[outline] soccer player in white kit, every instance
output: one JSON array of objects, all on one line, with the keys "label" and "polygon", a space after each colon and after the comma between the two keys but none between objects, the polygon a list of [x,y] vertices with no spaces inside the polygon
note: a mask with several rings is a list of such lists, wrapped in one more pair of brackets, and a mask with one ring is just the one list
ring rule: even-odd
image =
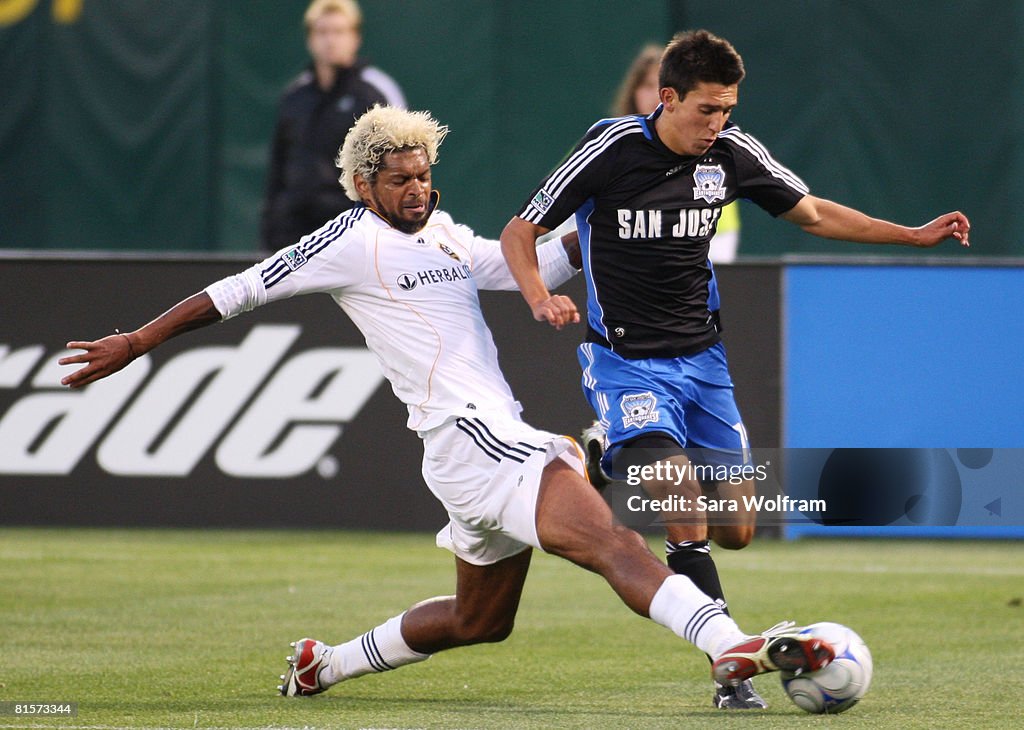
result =
[{"label": "soccer player in white kit", "polygon": [[[423,477],[451,517],[436,542],[456,554],[456,594],[427,599],[350,641],[335,646],[309,638],[296,641],[280,691],[289,696],[316,694],[341,681],[422,661],[442,649],[504,639],[511,633],[533,547],[555,554],[602,575],[629,608],[660,623],[716,659],[712,671],[719,681],[736,683],[766,670],[811,671],[827,664],[835,655],[829,644],[802,636],[788,622],[757,636],[747,636],[727,614],[685,576],[675,575],[658,560],[637,533],[614,522],[610,509],[585,480],[580,452],[572,439],[532,428],[519,418],[520,410],[499,368],[494,343],[480,311],[477,289],[515,289],[498,242],[480,238],[436,208],[438,196],[431,186],[431,169],[447,129],[426,113],[377,106],[361,117],[348,133],[338,157],[342,183],[355,207],[255,266],[208,286],[137,330],[67,345],[82,352],[62,358],[61,365],[84,364],[61,381],[74,389],[114,373],[169,338],[296,294],[327,292],[360,329],[397,395],[409,408],[408,426],[424,440]],[[555,287],[576,273],[568,255],[579,255],[572,236],[541,245],[537,252],[544,282]]]}]

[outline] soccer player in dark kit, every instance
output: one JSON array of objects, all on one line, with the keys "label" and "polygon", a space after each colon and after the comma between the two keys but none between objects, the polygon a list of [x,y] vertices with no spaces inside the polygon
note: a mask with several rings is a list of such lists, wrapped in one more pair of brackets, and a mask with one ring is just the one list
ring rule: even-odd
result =
[{"label": "soccer player in dark kit", "polygon": [[[741,197],[817,236],[863,243],[932,247],[951,237],[967,247],[970,223],[964,214],[950,211],[915,229],[889,222],[812,195],[798,176],[775,160],[761,143],[730,120],[745,71],[741,57],[729,42],[703,30],[679,33],[665,49],[659,70],[660,106],[652,113],[601,120],[590,128],[571,154],[542,181],[501,234],[502,249],[534,317],[559,328],[580,320],[575,304],[565,295],[551,295],[538,274],[535,240],[575,214],[587,283],[586,341],[578,350],[584,391],[606,435],[602,469],[618,479],[629,469],[665,461],[672,469],[649,469],[642,486],[653,499],[694,505],[699,495],[739,502],[754,490],[752,479],[714,481],[666,476],[695,473],[690,464],[737,469],[750,464],[749,443],[737,405],[716,318],[717,291],[708,261],[709,244],[724,206]],[[725,606],[724,594],[710,551],[710,541],[729,549],[744,548],[753,538],[757,514],[740,512],[730,524],[709,524],[700,512],[664,512],[668,565]],[[741,709],[766,707],[748,681],[737,687],[717,685],[714,697],[716,708]]]}]

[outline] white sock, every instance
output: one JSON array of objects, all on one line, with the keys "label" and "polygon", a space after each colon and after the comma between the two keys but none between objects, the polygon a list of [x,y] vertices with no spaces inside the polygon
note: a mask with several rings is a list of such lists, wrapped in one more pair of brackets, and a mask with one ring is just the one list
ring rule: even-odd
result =
[{"label": "white sock", "polygon": [[321,683],[326,686],[369,673],[382,672],[428,659],[430,655],[413,651],[406,643],[401,633],[401,623],[404,612],[355,639],[333,647],[328,666],[321,671]]},{"label": "white sock", "polygon": [[732,618],[726,614],[720,605],[698,589],[687,576],[676,574],[666,578],[652,600],[649,609],[651,619],[668,628],[677,635],[689,641],[713,658],[717,658],[725,649],[747,638]]}]

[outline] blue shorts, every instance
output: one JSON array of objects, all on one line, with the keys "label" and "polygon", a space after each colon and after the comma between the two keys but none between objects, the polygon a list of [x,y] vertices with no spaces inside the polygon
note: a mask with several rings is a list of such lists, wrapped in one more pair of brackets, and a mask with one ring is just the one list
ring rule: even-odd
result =
[{"label": "blue shorts", "polygon": [[750,464],[749,441],[735,402],[733,384],[729,374],[724,346],[719,343],[695,355],[673,358],[627,359],[596,343],[585,343],[578,348],[578,357],[583,368],[582,383],[584,392],[599,420],[606,429],[609,445],[601,464],[607,472],[613,474],[612,463],[618,446],[643,434],[663,433],[669,436],[686,449],[694,463],[731,466]]}]

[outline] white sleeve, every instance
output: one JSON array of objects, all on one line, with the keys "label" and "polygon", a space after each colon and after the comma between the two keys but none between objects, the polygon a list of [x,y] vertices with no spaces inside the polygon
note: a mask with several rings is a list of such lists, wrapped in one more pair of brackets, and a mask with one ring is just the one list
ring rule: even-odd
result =
[{"label": "white sleeve", "polygon": [[[474,236],[471,249],[472,253],[473,275],[479,289],[496,290],[518,290],[518,285],[510,272],[500,247],[500,242]],[[537,246],[537,255],[540,274],[546,286],[550,289],[556,288],[579,272],[571,264],[560,239],[556,239]]]},{"label": "white sleeve", "polygon": [[559,238],[566,234],[577,230],[576,219],[574,214],[560,224],[554,229],[538,237],[538,243],[542,243]]},{"label": "white sleeve", "polygon": [[538,261],[540,273],[545,284],[550,289],[555,289],[569,280],[579,272],[570,262],[560,238],[542,244],[537,248]]},{"label": "white sleeve", "polygon": [[235,275],[224,278],[206,287],[205,291],[211,298],[222,319],[226,320],[253,309],[266,303],[267,299],[266,291],[258,275],[259,264]]},{"label": "white sleeve", "polygon": [[367,257],[360,232],[337,225],[340,219],[334,219],[317,231],[302,238],[298,244],[285,248],[246,270],[210,285],[205,290],[224,320],[268,303],[307,293],[334,291],[364,281]]}]

